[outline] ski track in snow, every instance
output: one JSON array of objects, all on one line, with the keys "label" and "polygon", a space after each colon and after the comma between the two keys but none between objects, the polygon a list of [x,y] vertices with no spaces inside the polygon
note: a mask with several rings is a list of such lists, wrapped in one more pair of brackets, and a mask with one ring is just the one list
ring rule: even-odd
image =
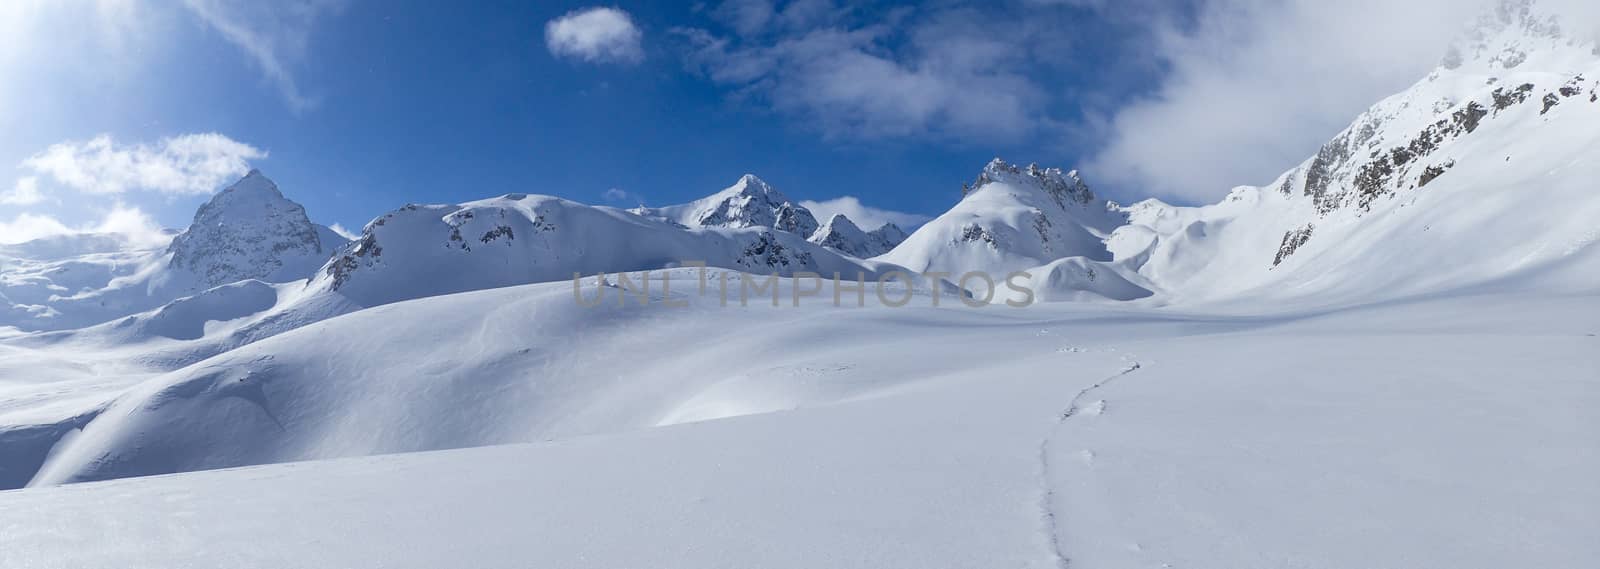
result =
[{"label": "ski track in snow", "polygon": [[[1039,449],[1041,495],[1039,505],[1043,532],[1049,547],[1053,565],[1059,569],[1066,569],[1070,564],[1070,559],[1064,551],[1061,543],[1054,504],[1056,493],[1052,484],[1053,474],[1051,455],[1051,446],[1068,420],[1078,415],[1086,398],[1095,391],[1141,368],[1142,364],[1131,356],[1123,357],[1132,363],[1119,372],[1104,378],[1076,393],[1040,442]],[[1074,353],[1084,351],[1078,347],[1057,353]],[[1103,400],[1095,408],[1103,410]]]}]

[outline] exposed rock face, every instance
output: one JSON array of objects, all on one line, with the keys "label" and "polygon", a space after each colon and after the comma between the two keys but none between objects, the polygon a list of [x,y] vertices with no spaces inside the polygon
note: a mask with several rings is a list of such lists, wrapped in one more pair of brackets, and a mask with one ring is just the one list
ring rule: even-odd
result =
[{"label": "exposed rock face", "polygon": [[[1582,73],[1570,73],[1554,81],[1548,79],[1552,69],[1561,69],[1584,58],[1573,55],[1587,49],[1564,37],[1554,17],[1540,15],[1528,0],[1505,0],[1452,48],[1439,69],[1407,91],[1379,103],[1361,115],[1351,126],[1328,142],[1307,163],[1283,179],[1277,189],[1289,196],[1297,189],[1312,200],[1320,217],[1348,208],[1363,213],[1371,211],[1376,200],[1394,197],[1399,191],[1421,187],[1443,175],[1457,162],[1450,144],[1478,132],[1485,124],[1524,120],[1522,109],[1537,107],[1539,116],[1549,115],[1562,102],[1583,94],[1586,80]],[[1464,97],[1453,92],[1475,80],[1483,90]]]},{"label": "exposed rock face", "polygon": [[906,235],[900,228],[890,223],[870,232],[863,231],[844,214],[836,214],[810,237],[809,241],[840,252],[860,258],[874,257],[888,252],[905,239]]},{"label": "exposed rock face", "polygon": [[819,225],[812,213],[754,175],[746,174],[733,185],[708,197],[685,204],[655,208],[633,208],[630,212],[646,217],[664,220],[687,227],[711,227],[730,228],[767,227],[806,237],[815,233]]},{"label": "exposed rock face", "polygon": [[[1593,191],[1578,180],[1593,180],[1591,159],[1599,117],[1600,51],[1588,35],[1567,36],[1562,23],[1528,0],[1504,0],[1450,50],[1442,64],[1408,88],[1373,105],[1301,163],[1264,187],[1241,186],[1220,203],[1197,207],[1146,208],[1111,240],[1117,255],[1170,295],[1191,298],[1222,297],[1254,286],[1264,294],[1390,295],[1401,289],[1422,290],[1429,284],[1470,282],[1512,266],[1560,262],[1594,241],[1593,218],[1577,212],[1591,207]],[[1290,262],[1293,257],[1315,252],[1315,262]],[[1426,234],[1398,248],[1392,244],[1419,234]]]},{"label": "exposed rock face", "polygon": [[1082,206],[1094,201],[1095,196],[1079,176],[1077,170],[1065,171],[1059,168],[1041,168],[1035,163],[1023,168],[1010,164],[996,157],[985,168],[974,183],[965,187],[964,195],[970,194],[990,183],[997,181],[1039,187],[1060,207],[1064,209],[1071,205]]},{"label": "exposed rock face", "polygon": [[201,288],[248,279],[287,280],[309,276],[338,243],[323,243],[326,231],[310,221],[302,206],[285,198],[274,183],[257,170],[252,170],[248,175],[219,193],[198,209],[189,228],[173,240],[168,250],[173,255],[169,267],[187,271],[195,275]]},{"label": "exposed rock face", "polygon": [[1280,264],[1300,247],[1304,245],[1310,238],[1314,229],[1313,224],[1308,224],[1304,227],[1286,232],[1282,240],[1277,254],[1273,262],[1274,267]]}]

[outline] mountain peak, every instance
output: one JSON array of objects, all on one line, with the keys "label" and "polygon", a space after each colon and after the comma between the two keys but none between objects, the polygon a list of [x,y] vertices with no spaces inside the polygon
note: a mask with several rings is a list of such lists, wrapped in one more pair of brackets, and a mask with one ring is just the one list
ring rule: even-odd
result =
[{"label": "mountain peak", "polygon": [[282,195],[275,183],[258,169],[251,168],[247,174],[233,184],[221,191],[212,201],[224,195],[243,193],[264,193],[282,200]]},{"label": "mountain peak", "polygon": [[830,249],[860,258],[870,258],[886,253],[903,241],[907,235],[893,224],[887,224],[871,232],[865,232],[844,214],[835,214],[807,240]]},{"label": "mountain peak", "polygon": [[972,184],[964,186],[964,196],[972,194],[988,184],[997,182],[1009,185],[1036,189],[1045,193],[1062,208],[1074,205],[1081,207],[1094,201],[1096,197],[1079,175],[1077,170],[1064,171],[1059,168],[1041,168],[1035,163],[1022,167],[1011,164],[998,157],[990,161]]},{"label": "mountain peak", "polygon": [[743,175],[731,186],[723,192],[741,196],[758,197],[774,203],[782,203],[788,201],[785,195],[754,174],[747,173]]},{"label": "mountain peak", "polygon": [[840,228],[857,231],[861,231],[859,227],[844,214],[835,214],[823,225],[822,229],[836,228]]},{"label": "mountain peak", "polygon": [[1564,53],[1595,55],[1594,46],[1562,31],[1561,17],[1546,4],[1531,0],[1500,0],[1478,17],[1451,46],[1441,62],[1441,67],[1451,70],[1464,69],[1490,73],[1518,68],[1530,62],[1541,63],[1541,59],[1554,57],[1559,58]]},{"label": "mountain peak", "polygon": [[792,201],[781,192],[753,174],[744,174],[732,185],[711,195],[689,203],[658,208],[635,208],[629,211],[642,216],[661,219],[687,227],[725,227],[729,228],[770,227],[805,237],[812,235],[818,229],[818,223],[809,210]]},{"label": "mountain peak", "polygon": [[258,170],[253,169],[241,179],[215,195],[197,210],[190,226],[173,240],[168,250],[173,256],[169,266],[190,271],[197,276],[199,284],[207,287],[246,279],[287,277],[278,273],[287,266],[297,270],[311,261],[320,261],[324,251],[317,225],[311,222],[302,206],[284,197],[275,184]]}]

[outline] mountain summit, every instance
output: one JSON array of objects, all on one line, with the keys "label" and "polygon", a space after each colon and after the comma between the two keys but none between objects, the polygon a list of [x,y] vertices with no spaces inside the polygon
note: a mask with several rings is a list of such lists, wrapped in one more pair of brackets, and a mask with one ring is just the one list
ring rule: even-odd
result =
[{"label": "mountain summit", "polygon": [[733,185],[707,197],[684,204],[657,208],[633,208],[630,212],[646,217],[664,220],[689,228],[708,227],[734,228],[767,227],[807,237],[817,230],[819,224],[811,212],[753,174],[745,174]]},{"label": "mountain summit", "polygon": [[1030,165],[1022,168],[997,158],[986,165],[974,183],[963,187],[963,198],[954,208],[919,229],[882,259],[918,271],[983,271],[999,275],[1041,265],[1066,257],[1081,256],[1094,260],[1112,259],[1102,240],[1126,219],[1122,214],[1112,210],[1090,190],[1076,172]]},{"label": "mountain summit", "polygon": [[835,214],[808,239],[812,242],[859,258],[870,258],[886,253],[891,250],[906,238],[905,232],[891,222],[870,232],[864,231],[851,220],[843,214]]},{"label": "mountain summit", "polygon": [[343,241],[327,228],[311,222],[302,206],[284,197],[275,184],[258,170],[251,170],[246,176],[217,194],[198,209],[189,228],[174,239],[168,249],[172,256],[169,267],[194,273],[201,288],[248,279],[291,280],[308,276],[327,258],[332,248]]}]

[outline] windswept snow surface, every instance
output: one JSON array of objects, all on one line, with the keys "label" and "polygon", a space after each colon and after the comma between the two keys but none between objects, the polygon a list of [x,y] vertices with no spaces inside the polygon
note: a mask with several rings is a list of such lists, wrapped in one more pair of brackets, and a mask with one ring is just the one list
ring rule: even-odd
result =
[{"label": "windswept snow surface", "polygon": [[[548,442],[133,478],[0,493],[0,566],[116,566],[841,567],[1579,567],[1600,553],[1595,407],[1600,404],[1600,358],[1593,318],[1600,297],[1501,292],[1491,296],[1444,296],[1346,311],[1218,316],[1077,303],[1043,304],[1027,309],[919,307],[777,308],[626,306],[573,320],[552,299],[570,295],[570,285],[536,285],[401,303],[325,321],[236,351],[237,364],[204,363],[136,390],[52,456],[51,481],[283,458],[360,454],[447,443],[553,439]],[[345,335],[379,320],[405,342],[388,348]]]}]

